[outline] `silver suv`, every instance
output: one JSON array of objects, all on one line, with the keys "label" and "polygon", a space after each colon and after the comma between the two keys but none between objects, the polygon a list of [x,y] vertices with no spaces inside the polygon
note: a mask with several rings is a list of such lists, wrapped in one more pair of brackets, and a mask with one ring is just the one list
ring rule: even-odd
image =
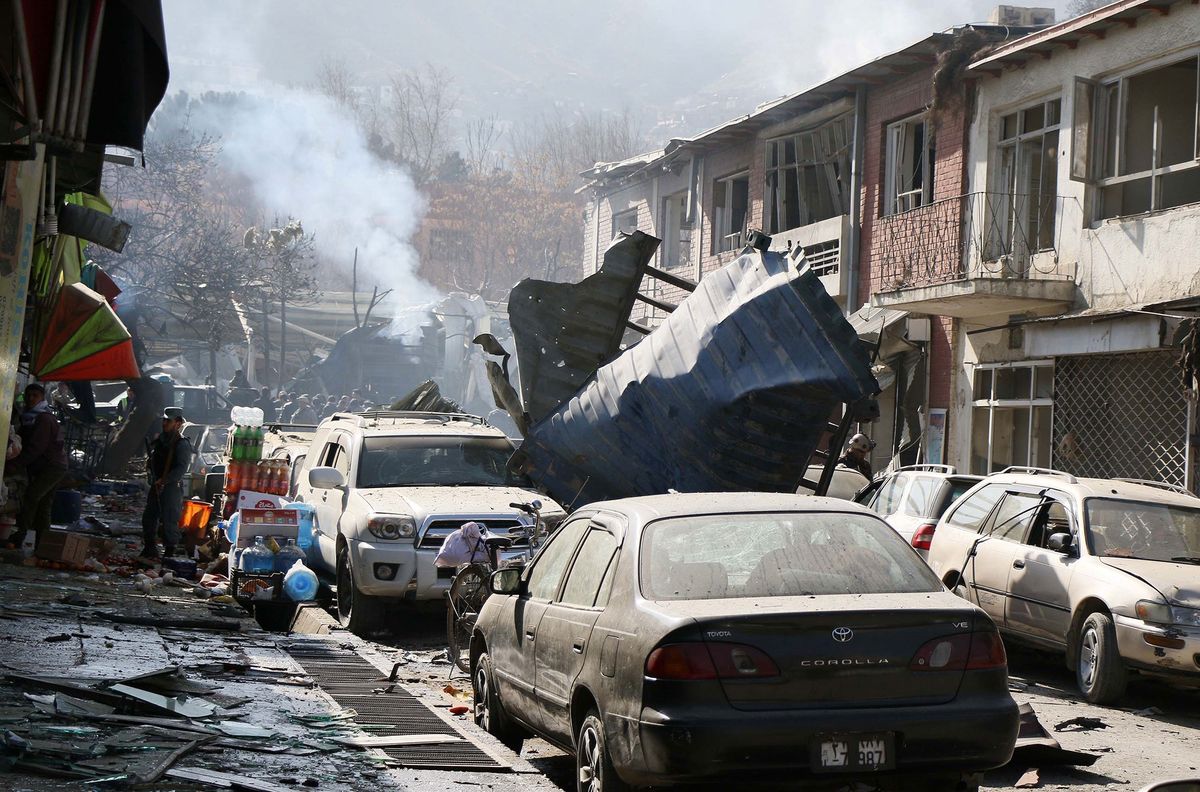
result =
[{"label": "silver suv", "polygon": [[1042,648],[1064,652],[1085,697],[1094,703],[1112,703],[1122,698],[1130,669],[1200,684],[1200,499],[1184,490],[1152,482],[1078,478],[1062,472],[1032,468],[1010,468],[984,479],[955,503],[938,524],[927,561],[947,585],[985,610],[1008,637]]},{"label": "silver suv", "polygon": [[312,505],[315,512],[315,542],[308,555],[318,569],[336,576],[338,613],[343,623],[356,634],[379,626],[385,606],[403,601],[442,600],[454,570],[438,570],[433,561],[445,537],[468,521],[480,522],[499,534],[529,523],[530,517],[510,504],[543,499],[543,527],[550,532],[566,517],[561,507],[528,487],[528,482],[511,474],[506,467],[514,447],[504,433],[480,418],[468,415],[380,411],[360,414],[338,413],[322,422],[311,442],[297,486],[296,499]]}]

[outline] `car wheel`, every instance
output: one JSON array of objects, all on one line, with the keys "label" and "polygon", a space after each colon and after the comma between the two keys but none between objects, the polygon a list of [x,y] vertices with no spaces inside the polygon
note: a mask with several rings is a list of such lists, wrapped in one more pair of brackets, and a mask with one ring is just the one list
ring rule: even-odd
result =
[{"label": "car wheel", "polygon": [[632,788],[621,779],[614,770],[608,750],[603,724],[598,713],[594,709],[588,713],[580,727],[576,741],[576,787],[578,792],[629,792]]},{"label": "car wheel", "polygon": [[500,701],[497,689],[494,682],[490,657],[485,651],[477,658],[472,679],[474,706],[474,721],[478,726],[515,752],[519,754],[525,737],[524,731],[511,720]]},{"label": "car wheel", "polygon": [[362,636],[378,628],[382,620],[383,607],[378,599],[361,593],[357,588],[347,546],[343,546],[338,550],[337,561],[337,615],[342,626],[356,634]]},{"label": "car wheel", "polygon": [[1112,618],[1107,613],[1097,612],[1087,616],[1080,629],[1077,640],[1076,678],[1079,688],[1089,702],[1100,704],[1114,703],[1124,695],[1128,680],[1128,673],[1119,652]]}]

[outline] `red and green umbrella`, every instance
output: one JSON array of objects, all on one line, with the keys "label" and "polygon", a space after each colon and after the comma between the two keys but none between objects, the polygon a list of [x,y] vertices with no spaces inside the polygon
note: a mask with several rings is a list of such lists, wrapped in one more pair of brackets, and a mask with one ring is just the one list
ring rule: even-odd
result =
[{"label": "red and green umbrella", "polygon": [[41,380],[83,380],[136,378],[141,375],[134,356],[130,333],[102,295],[79,282],[62,286],[56,298],[35,357],[35,373]]}]

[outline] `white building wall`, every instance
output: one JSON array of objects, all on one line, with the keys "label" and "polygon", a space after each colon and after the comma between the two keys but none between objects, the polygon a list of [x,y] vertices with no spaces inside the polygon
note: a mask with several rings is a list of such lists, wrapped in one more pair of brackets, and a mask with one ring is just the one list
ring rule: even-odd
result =
[{"label": "white building wall", "polygon": [[[967,184],[970,192],[1006,191],[990,181],[998,168],[996,149],[1001,117],[1041,100],[1061,97],[1057,191],[1064,199],[1056,236],[1060,272],[1073,273],[1077,289],[1074,309],[1110,310],[1200,294],[1200,269],[1196,246],[1200,236],[1200,205],[1195,204],[1149,214],[1091,222],[1090,188],[1070,178],[1075,77],[1101,81],[1194,52],[1200,45],[1200,6],[1176,2],[1166,16],[1151,14],[1140,17],[1135,28],[1120,26],[1109,30],[1105,38],[1084,38],[1074,48],[1056,47],[1048,59],[1035,54],[1021,67],[1006,67],[997,77],[979,73],[974,116],[968,134]],[[951,422],[963,428],[971,425],[973,371],[976,363],[1012,361],[1052,355],[1044,330],[1037,343],[1031,343],[1032,332],[1015,347],[1007,332],[967,333],[1007,323],[1008,315],[975,317],[961,322],[955,346],[955,362],[963,376],[956,377]],[[953,432],[950,461],[966,469],[970,460],[972,431]],[[1095,351],[1109,343],[1110,329],[1097,326],[1081,332],[1093,339],[1082,348],[1061,348],[1059,354]]]}]

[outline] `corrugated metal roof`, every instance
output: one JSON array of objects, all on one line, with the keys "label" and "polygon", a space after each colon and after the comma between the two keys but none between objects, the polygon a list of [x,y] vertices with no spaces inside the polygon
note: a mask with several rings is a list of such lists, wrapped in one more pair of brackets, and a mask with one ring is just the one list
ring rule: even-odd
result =
[{"label": "corrugated metal roof", "polygon": [[531,475],[553,498],[566,503],[678,491],[763,491],[794,492],[829,421],[841,404],[858,402],[879,392],[863,344],[809,268],[797,272],[780,253],[747,252],[721,270],[709,274],[666,320],[643,340],[600,369],[576,395],[531,428],[521,451],[532,467]]}]

